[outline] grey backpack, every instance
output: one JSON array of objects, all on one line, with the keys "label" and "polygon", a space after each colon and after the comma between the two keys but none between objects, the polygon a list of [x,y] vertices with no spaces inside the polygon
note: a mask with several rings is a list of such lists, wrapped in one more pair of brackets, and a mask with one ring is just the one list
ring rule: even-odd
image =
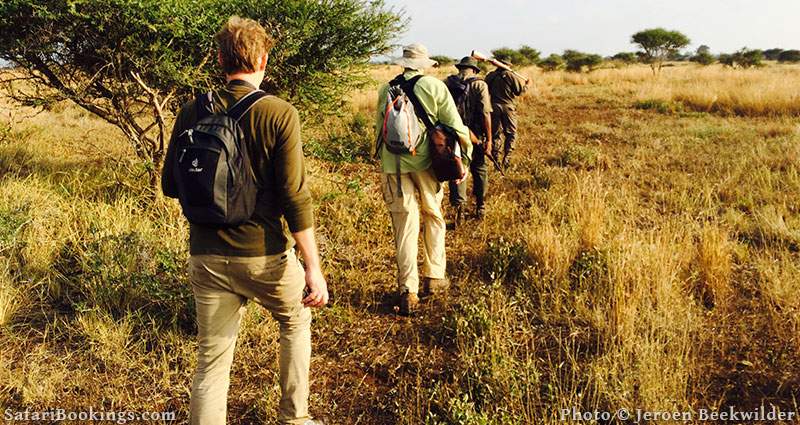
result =
[{"label": "grey backpack", "polygon": [[400,75],[389,83],[387,98],[383,123],[379,134],[376,155],[379,155],[381,147],[385,145],[388,152],[395,156],[398,191],[402,194],[400,179],[400,167],[401,155],[406,154],[415,155],[417,147],[425,136],[412,100],[414,84],[423,76],[416,76],[408,80]]}]

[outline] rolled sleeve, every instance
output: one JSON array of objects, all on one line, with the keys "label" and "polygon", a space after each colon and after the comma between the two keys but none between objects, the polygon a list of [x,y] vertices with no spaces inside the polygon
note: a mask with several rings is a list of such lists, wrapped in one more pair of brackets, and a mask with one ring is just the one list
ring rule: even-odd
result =
[{"label": "rolled sleeve", "polygon": [[305,173],[305,163],[301,140],[301,129],[299,115],[295,108],[290,108],[277,122],[274,168],[275,166],[276,186],[279,191],[279,198],[283,207],[284,217],[291,232],[295,233],[313,227],[314,223],[312,198],[307,183]]},{"label": "rolled sleeve", "polygon": [[478,89],[479,104],[480,108],[482,114],[490,114],[493,110],[489,91],[488,86],[484,81],[477,85]]}]

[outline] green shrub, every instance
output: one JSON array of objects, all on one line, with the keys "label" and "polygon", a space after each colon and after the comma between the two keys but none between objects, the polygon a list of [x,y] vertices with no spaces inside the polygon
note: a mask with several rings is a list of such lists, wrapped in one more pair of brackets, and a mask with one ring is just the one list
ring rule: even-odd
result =
[{"label": "green shrub", "polygon": [[627,64],[632,64],[638,62],[638,56],[633,52],[620,52],[611,57],[612,60],[618,61]]},{"label": "green shrub", "polygon": [[800,50],[788,50],[780,53],[777,60],[783,63],[796,63],[800,62]]},{"label": "green shrub", "polygon": [[634,108],[644,110],[654,110],[663,114],[669,114],[681,112],[683,111],[683,105],[679,103],[658,99],[647,99],[645,100],[641,100],[634,103]]},{"label": "green shrub", "polygon": [[562,56],[566,63],[566,70],[573,72],[581,72],[585,69],[592,71],[603,62],[603,58],[599,55],[595,54],[589,54],[573,50],[565,50]]},{"label": "green shrub", "polygon": [[767,60],[779,61],[781,55],[784,51],[783,49],[777,48],[771,48],[773,49],[768,49],[764,51],[764,55]]},{"label": "green shrub", "polygon": [[527,45],[524,45],[517,50],[505,47],[496,49],[491,52],[495,58],[503,61],[510,62],[514,65],[519,66],[527,66],[539,64],[541,52]]},{"label": "green shrub", "polygon": [[444,55],[435,55],[430,57],[431,59],[436,61],[440,67],[454,64],[458,60]]},{"label": "green shrub", "polygon": [[608,263],[606,254],[602,251],[593,249],[589,250],[584,250],[580,252],[573,262],[569,270],[569,276],[574,288],[591,289],[595,288],[600,281],[607,278]]},{"label": "green shrub", "polygon": [[349,121],[344,128],[330,131],[324,140],[312,138],[307,141],[304,146],[308,154],[319,159],[332,162],[368,162],[374,153],[374,130],[372,121],[365,114],[357,113]]},{"label": "green shrub", "polygon": [[521,241],[508,241],[501,237],[494,241],[489,242],[487,250],[484,256],[483,268],[490,280],[501,282],[512,282],[518,280],[523,276],[523,272],[531,267],[531,261],[527,251],[526,245]]},{"label": "green shrub", "polygon": [[53,302],[67,306],[77,311],[94,310],[106,312],[117,318],[129,312],[136,311],[159,323],[190,330],[194,327],[192,295],[183,270],[186,258],[185,254],[160,247],[144,234],[134,230],[109,234],[107,229],[97,227],[77,240],[69,241],[62,249],[54,267],[60,277],[61,291],[53,295]]},{"label": "green shrub", "polygon": [[738,67],[743,68],[750,68],[763,66],[764,52],[757,49],[752,49],[742,48],[742,49],[732,54],[720,54],[718,58],[719,62],[727,66],[734,68]]},{"label": "green shrub", "polygon": [[552,54],[538,64],[547,72],[558,70],[564,66],[564,59],[560,55]]},{"label": "green shrub", "polygon": [[556,161],[560,166],[567,167],[571,167],[587,169],[592,169],[598,166],[598,154],[596,150],[589,147],[578,145],[571,145],[565,149],[557,156]]}]

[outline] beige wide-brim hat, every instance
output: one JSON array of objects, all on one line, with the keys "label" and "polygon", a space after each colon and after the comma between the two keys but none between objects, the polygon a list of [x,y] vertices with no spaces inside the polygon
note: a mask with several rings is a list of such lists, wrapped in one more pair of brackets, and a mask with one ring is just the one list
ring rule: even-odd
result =
[{"label": "beige wide-brim hat", "polygon": [[427,49],[423,44],[415,43],[410,45],[403,47],[403,56],[393,59],[391,63],[407,68],[418,70],[423,70],[432,67],[438,63],[434,60],[430,59]]}]

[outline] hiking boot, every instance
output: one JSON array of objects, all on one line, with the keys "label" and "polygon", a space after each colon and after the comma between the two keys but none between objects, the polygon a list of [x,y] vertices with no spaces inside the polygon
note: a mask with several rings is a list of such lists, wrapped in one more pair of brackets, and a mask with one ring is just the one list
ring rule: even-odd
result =
[{"label": "hiking boot", "polygon": [[455,207],[455,208],[454,229],[458,228],[461,225],[463,216],[463,209],[462,205],[459,205]]},{"label": "hiking boot", "polygon": [[401,295],[399,305],[399,313],[404,316],[410,316],[415,312],[419,302],[418,294],[406,292]]},{"label": "hiking boot", "polygon": [[447,278],[437,279],[439,278],[425,278],[423,281],[423,286],[425,294],[437,294],[445,292],[449,289],[450,283]]},{"label": "hiking boot", "polygon": [[510,166],[511,165],[509,156],[507,155],[505,155],[503,160],[502,165],[503,170],[508,170],[508,169]]},{"label": "hiking boot", "polygon": [[475,215],[476,219],[480,221],[484,219],[485,215],[485,209],[482,207],[477,207]]}]

